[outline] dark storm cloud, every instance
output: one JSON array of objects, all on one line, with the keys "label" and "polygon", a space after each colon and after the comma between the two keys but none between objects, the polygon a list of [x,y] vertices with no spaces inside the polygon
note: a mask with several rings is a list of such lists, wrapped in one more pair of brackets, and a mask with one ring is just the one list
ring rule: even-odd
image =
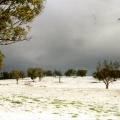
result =
[{"label": "dark storm cloud", "polygon": [[120,42],[120,22],[118,18],[120,18],[120,2],[117,0],[116,1],[112,0],[55,0],[47,0],[45,8],[42,14],[38,17],[36,19],[32,24],[31,22],[32,29],[29,35],[34,37],[28,42],[24,42],[18,43],[8,46],[0,46],[3,52],[6,56],[5,62],[7,67],[3,69],[23,69],[25,70],[29,67],[42,67],[45,69],[59,69],[63,71],[69,68],[80,69],[87,69],[90,75],[95,68],[98,61],[99,60],[107,59],[120,61],[119,50],[120,50],[119,46]]}]

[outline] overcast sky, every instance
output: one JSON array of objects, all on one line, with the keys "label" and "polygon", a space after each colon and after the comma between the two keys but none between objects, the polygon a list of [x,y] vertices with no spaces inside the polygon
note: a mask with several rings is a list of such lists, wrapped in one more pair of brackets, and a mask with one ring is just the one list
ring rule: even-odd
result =
[{"label": "overcast sky", "polygon": [[106,59],[116,61],[120,61],[120,19],[119,21],[120,15],[120,0],[46,0],[45,8],[41,15],[40,15],[30,24],[32,27],[31,32],[28,34],[33,36],[29,42],[25,41],[6,46],[2,46],[0,47],[2,51],[6,56],[5,61],[6,67],[5,65],[4,70],[20,69],[26,71],[30,67],[41,67],[44,69],[50,69],[52,70],[57,69],[63,71],[63,72],[70,68],[77,69],[88,69],[88,75],[91,75],[95,68],[98,61]]}]

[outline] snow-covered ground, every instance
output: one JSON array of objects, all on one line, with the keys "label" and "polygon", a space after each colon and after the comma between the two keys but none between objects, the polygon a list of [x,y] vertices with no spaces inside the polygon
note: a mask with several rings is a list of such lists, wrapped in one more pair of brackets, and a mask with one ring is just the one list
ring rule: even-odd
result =
[{"label": "snow-covered ground", "polygon": [[117,81],[113,83],[111,83],[108,90],[105,89],[105,84],[96,80],[92,77],[91,76],[87,76],[85,77],[62,77],[61,79],[61,83],[59,83],[59,78],[57,77],[44,77],[40,83],[38,77],[34,82],[29,78],[20,79],[18,84],[17,85],[15,80],[1,80],[0,83],[0,120],[120,120],[120,80]]}]

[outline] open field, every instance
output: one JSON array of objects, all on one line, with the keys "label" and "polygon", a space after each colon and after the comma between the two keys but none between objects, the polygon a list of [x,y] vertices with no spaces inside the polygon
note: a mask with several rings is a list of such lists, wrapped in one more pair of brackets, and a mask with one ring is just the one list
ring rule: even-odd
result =
[{"label": "open field", "polygon": [[111,83],[108,90],[105,89],[105,87],[104,83],[100,82],[101,83],[97,82],[94,78],[90,77],[86,76],[88,77],[75,77],[77,78],[69,77],[63,77],[62,76],[61,83],[57,82],[60,80],[58,78],[50,77],[44,77],[40,83],[38,77],[33,84],[32,80],[30,78],[20,79],[19,81],[19,85],[18,83],[17,85],[15,80],[1,80],[0,83],[0,120],[120,120],[120,80],[116,81],[118,82]]}]

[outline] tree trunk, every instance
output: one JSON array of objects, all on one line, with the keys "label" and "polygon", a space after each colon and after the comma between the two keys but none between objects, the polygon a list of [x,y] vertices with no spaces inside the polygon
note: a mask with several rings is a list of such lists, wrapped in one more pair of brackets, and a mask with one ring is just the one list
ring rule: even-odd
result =
[{"label": "tree trunk", "polygon": [[41,81],[41,77],[39,77],[39,83]]},{"label": "tree trunk", "polygon": [[106,89],[108,89],[109,85],[109,83],[106,84]]},{"label": "tree trunk", "polygon": [[106,87],[107,90],[109,87],[109,81],[110,80],[106,79],[102,81],[105,83]]},{"label": "tree trunk", "polygon": [[16,80],[17,82],[18,85],[18,79]]},{"label": "tree trunk", "polygon": [[59,76],[59,84],[61,82],[61,78]]},{"label": "tree trunk", "polygon": [[35,82],[34,79],[33,77],[33,82]]}]

